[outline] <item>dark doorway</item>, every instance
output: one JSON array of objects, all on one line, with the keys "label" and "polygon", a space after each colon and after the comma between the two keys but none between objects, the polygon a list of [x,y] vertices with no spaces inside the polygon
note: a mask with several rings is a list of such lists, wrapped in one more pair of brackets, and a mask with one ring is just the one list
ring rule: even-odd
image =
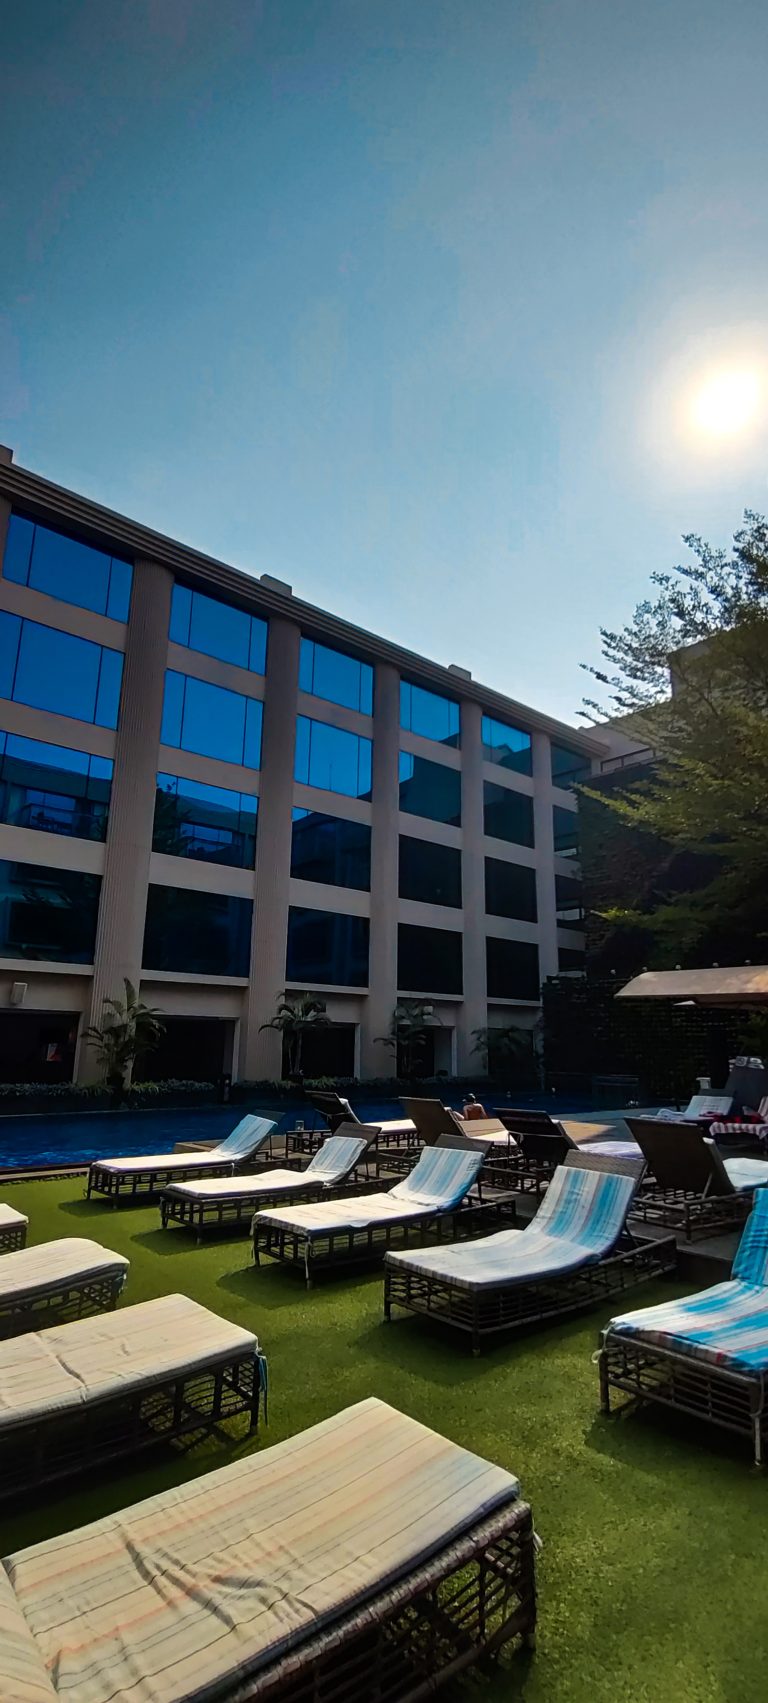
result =
[{"label": "dark doorway", "polygon": [[0,1081],[8,1083],[32,1082],[49,1083],[72,1081],[79,1019],[76,1013],[62,1013],[48,1014],[6,1011],[0,1014]]},{"label": "dark doorway", "polygon": [[[320,1077],[351,1078],[355,1073],[355,1024],[331,1024],[319,1027],[314,1031],[306,1030],[302,1040],[301,1066],[303,1077],[314,1081]],[[287,1047],[284,1040],[283,1053],[283,1075],[287,1076]]]},{"label": "dark doorway", "polygon": [[165,1081],[171,1079],[216,1083],[224,1072],[229,1069],[227,1045],[229,1034],[229,1023],[224,1019],[168,1017],[165,1021],[166,1029],[158,1047],[141,1060],[133,1074],[135,1080]]}]

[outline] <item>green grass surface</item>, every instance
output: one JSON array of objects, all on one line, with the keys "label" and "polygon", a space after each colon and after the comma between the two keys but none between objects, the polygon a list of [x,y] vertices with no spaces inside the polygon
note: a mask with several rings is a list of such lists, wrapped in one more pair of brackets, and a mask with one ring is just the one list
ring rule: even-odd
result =
[{"label": "green grass surface", "polygon": [[[474,1361],[460,1342],[403,1315],[390,1326],[383,1325],[381,1273],[320,1279],[308,1294],[298,1273],[251,1265],[247,1240],[215,1241],[198,1248],[183,1231],[160,1231],[158,1208],[118,1210],[83,1201],[81,1180],[13,1185],[4,1197],[30,1216],[30,1242],[86,1234],[127,1255],[132,1262],[123,1305],[177,1290],[258,1333],[270,1365],[270,1423],[254,1445],[262,1448],[365,1396],[375,1394],[519,1476],[545,1545],[539,1560],[540,1618],[536,1655],[456,1688],[455,1697],[533,1703],[763,1703],[767,1689],[768,1485],[752,1468],[749,1448],[668,1418],[643,1415],[608,1421],[598,1413],[597,1372],[591,1361],[602,1316],[596,1313],[507,1342]],[[45,1492],[38,1505],[0,1521],[2,1554],[117,1509],[229,1459],[226,1449],[213,1440],[186,1457],[166,1447],[134,1467],[129,1458],[95,1479],[72,1480]],[[638,1306],[675,1293],[668,1284],[637,1290]]]}]

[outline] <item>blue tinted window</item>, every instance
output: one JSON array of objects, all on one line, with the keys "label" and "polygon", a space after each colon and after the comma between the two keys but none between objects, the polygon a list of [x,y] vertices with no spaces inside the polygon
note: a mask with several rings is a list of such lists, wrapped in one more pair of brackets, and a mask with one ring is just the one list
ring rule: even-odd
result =
[{"label": "blue tinted window", "polygon": [[219,659],[264,674],[266,666],[267,622],[233,606],[176,583],[173,588],[169,634],[172,641]]},{"label": "blue tinted window", "polygon": [[213,862],[229,867],[252,868],[255,860],[256,821],[258,801],[256,797],[166,774],[158,774],[153,833],[153,850],[171,855]]},{"label": "blue tinted window", "polygon": [[0,820],[9,824],[86,839],[105,840],[113,765],[111,761],[69,749],[3,733],[0,740]]},{"label": "blue tinted window", "polygon": [[580,852],[579,827],[579,817],[577,811],[568,810],[560,806],[553,806],[553,815],[554,850],[557,856],[578,859]]},{"label": "blue tinted window", "polygon": [[530,847],[534,845],[533,803],[529,796],[490,782],[484,782],[484,831],[487,836]]},{"label": "blue tinted window", "polygon": [[4,956],[41,961],[47,960],[86,964],[93,961],[101,877],[74,871],[57,870],[35,864],[1,861],[0,866],[0,951]]},{"label": "blue tinted window", "polygon": [[399,841],[399,896],[406,899],[458,908],[462,905],[461,853],[458,849],[401,835]]},{"label": "blue tinted window", "polygon": [[302,690],[328,701],[368,714],[372,714],[373,700],[373,667],[334,649],[326,647],[307,638],[301,639],[299,683]]},{"label": "blue tinted window", "polygon": [[485,907],[488,914],[532,922],[537,921],[537,907],[535,870],[497,859],[485,858]]},{"label": "blue tinted window", "polygon": [[70,604],[126,621],[128,617],[132,576],[131,564],[57,531],[31,522],[17,515],[11,515],[3,567],[3,576]]},{"label": "blue tinted window", "polygon": [[461,932],[401,924],[398,928],[398,989],[403,992],[416,994],[461,993],[463,988],[463,943]]},{"label": "blue tinted window", "polygon": [[260,766],[263,706],[260,702],[205,681],[169,669],[166,674],[161,736],[162,743],[203,755],[255,768]]},{"label": "blue tinted window", "polygon": [[555,894],[557,926],[561,928],[582,930],[584,926],[583,889],[581,881],[575,877],[555,874]]},{"label": "blue tinted window", "polygon": [[286,977],[287,981],[313,985],[368,986],[369,919],[300,907],[290,907],[288,923]]},{"label": "blue tinted window", "polygon": [[551,768],[553,784],[563,788],[567,788],[588,778],[591,773],[591,760],[585,753],[551,742]]},{"label": "blue tinted window", "polygon": [[[121,653],[69,634],[0,612],[0,675],[2,679],[2,695],[34,707],[112,728],[117,726],[123,658]],[[12,678],[11,669],[15,649],[16,655]]]},{"label": "blue tinted window", "polygon": [[370,798],[372,740],[300,715],[297,719],[294,776],[296,781],[349,796],[363,798]]},{"label": "blue tinted window", "polygon": [[399,755],[399,806],[401,811],[455,826],[461,825],[461,772],[441,764],[401,751]]},{"label": "blue tinted window", "polygon": [[460,715],[458,703],[418,686],[401,680],[400,697],[400,726],[413,733],[455,747],[459,745]]},{"label": "blue tinted window", "polygon": [[483,753],[485,760],[526,775],[532,775],[532,742],[530,734],[510,724],[501,722],[487,716],[482,716],[482,733]]},{"label": "blue tinted window", "polygon": [[371,828],[367,825],[295,807],[293,811],[291,875],[300,879],[368,891],[370,887]]},{"label": "blue tinted window", "polygon": [[538,949],[536,944],[488,937],[486,944],[487,974],[487,993],[489,998],[510,998],[533,1001],[539,1000],[540,988]]},{"label": "blue tinted window", "polygon": [[242,898],[150,884],[148,891],[142,966],[149,969],[234,977],[247,977],[249,972],[252,913],[252,901]]}]

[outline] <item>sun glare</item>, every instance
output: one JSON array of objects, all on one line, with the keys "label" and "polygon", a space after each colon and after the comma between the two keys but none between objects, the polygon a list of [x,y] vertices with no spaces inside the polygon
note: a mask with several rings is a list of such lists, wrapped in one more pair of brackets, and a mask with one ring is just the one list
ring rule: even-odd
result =
[{"label": "sun glare", "polygon": [[720,369],[709,375],[694,393],[691,406],[692,423],[703,434],[711,438],[725,438],[734,437],[748,430],[757,417],[762,401],[762,387],[759,375],[754,369],[744,368]]}]

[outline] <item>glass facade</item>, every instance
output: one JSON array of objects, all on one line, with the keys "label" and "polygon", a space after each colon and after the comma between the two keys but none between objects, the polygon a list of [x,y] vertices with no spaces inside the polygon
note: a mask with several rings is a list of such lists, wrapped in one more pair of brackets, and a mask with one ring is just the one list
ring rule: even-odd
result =
[{"label": "glass facade", "polygon": [[0,733],[0,821],[11,825],[85,839],[104,841],[106,833],[113,767],[112,760],[10,734]]},{"label": "glass facade", "polygon": [[581,930],[584,926],[583,889],[581,881],[577,878],[555,874],[555,892],[557,925],[561,928]]},{"label": "glass facade", "polygon": [[559,947],[558,952],[558,968],[560,973],[584,973],[586,966],[586,959],[585,952],[579,949]]},{"label": "glass facade", "polygon": [[266,668],[268,623],[262,619],[221,601],[177,583],[173,587],[169,633],[172,642],[264,675]]},{"label": "glass facade", "polygon": [[553,826],[554,848],[556,855],[578,860],[580,853],[579,820],[577,811],[569,810],[559,806],[553,806]]},{"label": "glass facade", "polygon": [[485,760],[516,772],[530,776],[532,772],[532,742],[530,734],[510,724],[501,722],[483,715],[481,735]]},{"label": "glass facade", "polygon": [[290,907],[288,921],[286,976],[287,981],[309,985],[368,986],[369,919],[301,907]]},{"label": "glass facade", "polygon": [[291,877],[364,891],[370,891],[371,829],[368,825],[299,808],[293,808],[292,819]]},{"label": "glass facade", "polygon": [[69,604],[88,609],[124,622],[128,619],[133,566],[128,561],[115,557],[16,514],[11,514],[3,565],[3,577],[49,595]]},{"label": "glass facade", "polygon": [[254,867],[258,800],[255,795],[236,792],[160,772],[157,777],[152,849],[170,855],[211,862],[230,867],[249,868]]},{"label": "glass facade", "polygon": [[0,864],[0,952],[8,958],[88,964],[93,962],[101,880],[100,876],[74,871],[57,870],[46,866],[2,860]]},{"label": "glass facade", "polygon": [[457,748],[460,741],[460,712],[458,703],[419,686],[401,680],[400,693],[400,726],[412,733]]},{"label": "glass facade", "polygon": [[256,769],[260,768],[263,707],[260,701],[172,670],[166,670],[161,739],[166,745]]},{"label": "glass facade", "polygon": [[551,742],[551,771],[553,784],[559,787],[567,788],[587,779],[591,773],[591,759],[582,752]]},{"label": "glass facade", "polygon": [[533,801],[531,797],[495,783],[485,781],[483,785],[484,797],[484,831],[485,835],[523,846],[534,847]]},{"label": "glass facade", "polygon": [[458,849],[401,835],[399,841],[399,896],[406,899],[458,908],[462,905],[461,854]]},{"label": "glass facade", "polygon": [[535,870],[501,860],[485,858],[485,907],[488,914],[519,920],[535,922],[537,918],[536,883]]},{"label": "glass facade", "polygon": [[373,667],[343,653],[302,636],[300,652],[299,685],[301,690],[327,701],[370,715],[373,710]]},{"label": "glass facade", "polygon": [[539,1000],[540,986],[537,945],[531,943],[488,937],[486,943],[487,981],[487,993],[489,998],[510,998],[534,1001]]},{"label": "glass facade", "polygon": [[164,971],[234,977],[248,977],[253,902],[243,898],[150,884],[148,890],[143,955],[143,968]]},{"label": "glass facade", "polygon": [[341,728],[303,716],[297,716],[294,777],[298,782],[351,797],[371,799],[372,741]]},{"label": "glass facade", "polygon": [[0,612],[0,696],[37,708],[110,728],[117,727],[123,661],[122,653],[5,612]]},{"label": "glass facade", "polygon": [[445,994],[461,994],[463,987],[463,941],[461,933],[400,923],[398,930],[398,990],[403,993],[432,995]]},{"label": "glass facade", "polygon": [[400,750],[399,759],[399,807],[401,811],[450,825],[461,826],[461,776],[459,771]]}]

